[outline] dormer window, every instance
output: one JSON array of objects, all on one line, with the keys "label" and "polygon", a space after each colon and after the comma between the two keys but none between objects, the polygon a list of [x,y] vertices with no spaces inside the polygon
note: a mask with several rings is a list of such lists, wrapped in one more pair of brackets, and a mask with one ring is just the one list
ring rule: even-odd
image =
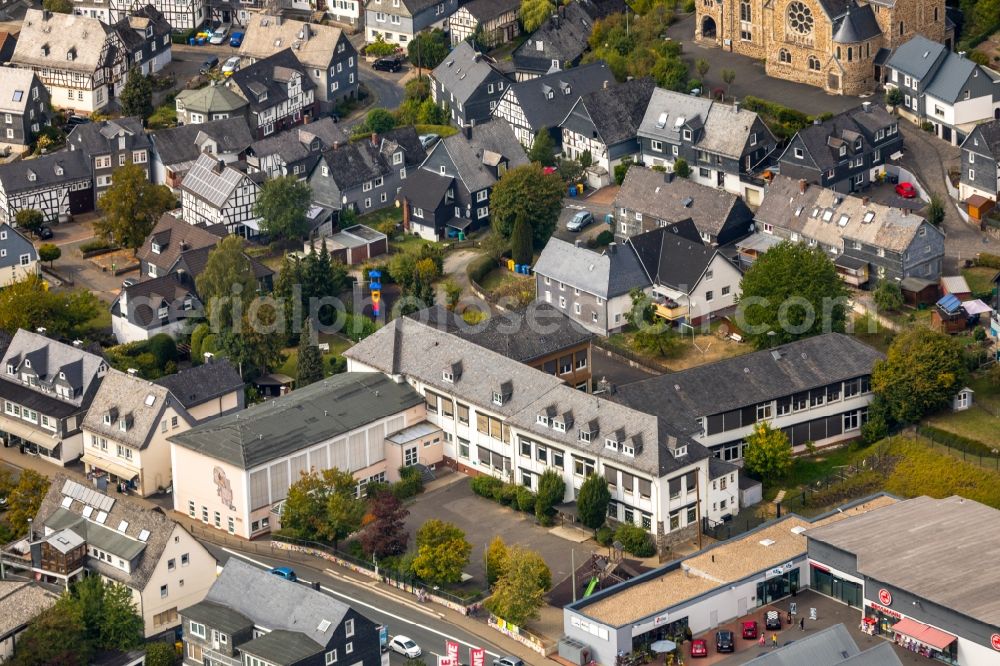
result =
[{"label": "dormer window", "polygon": [[558,420],[553,420],[552,425],[553,429],[560,432],[566,432],[566,422]]},{"label": "dormer window", "polygon": [[398,151],[393,154],[393,165],[400,165],[403,161],[403,155],[401,151]]},{"label": "dormer window", "polygon": [[615,439],[609,437],[605,439],[605,448],[618,451],[619,447],[619,442]]},{"label": "dormer window", "polygon": [[621,452],[625,455],[629,456],[634,457],[635,453],[635,449],[632,445],[623,443],[621,446]]},{"label": "dormer window", "polygon": [[29,169],[27,172],[27,176],[29,181],[33,182],[37,180],[37,176],[36,175],[33,171]]},{"label": "dormer window", "polygon": [[451,370],[446,369],[442,373],[442,377],[443,381],[450,383],[454,383],[454,376]]},{"label": "dormer window", "polygon": [[128,424],[127,419],[123,418],[119,420],[119,428],[122,432],[126,432],[128,429]]},{"label": "dormer window", "polygon": [[589,443],[591,440],[591,434],[588,430],[580,429],[578,435],[580,441]]},{"label": "dormer window", "polygon": [[504,401],[503,394],[499,392],[494,391],[492,395],[492,400],[494,404],[499,405],[503,405]]},{"label": "dormer window", "polygon": [[692,138],[692,134],[691,130],[687,129],[684,129],[682,133],[683,139],[686,140],[690,141]]},{"label": "dormer window", "polygon": [[543,414],[538,414],[536,418],[536,423],[543,426],[548,427],[549,423],[548,416]]},{"label": "dormer window", "polygon": [[61,380],[65,380],[66,378],[65,373],[61,371],[60,371],[58,376]]},{"label": "dormer window", "polygon": [[42,56],[46,57],[50,54],[50,49],[48,44],[43,44],[41,48],[41,50]]},{"label": "dormer window", "polygon": [[855,150],[861,150],[862,146],[862,142],[861,139],[857,139],[855,143]]},{"label": "dormer window", "polygon": [[27,368],[31,368],[31,363],[30,359],[25,359],[24,364],[25,367]]},{"label": "dormer window", "polygon": [[165,306],[158,309],[158,318],[162,320],[168,317],[169,308]]},{"label": "dormer window", "polygon": [[846,150],[847,150],[846,146],[842,145],[839,149],[839,155],[841,156],[845,156],[846,154]]},{"label": "dormer window", "polygon": [[683,457],[687,455],[687,446],[678,446],[674,449],[673,454],[675,458],[679,458]]},{"label": "dormer window", "polygon": [[151,244],[151,248],[152,252],[156,254],[160,254],[161,252],[161,246],[160,244],[156,242],[152,242]]},{"label": "dormer window", "polygon": [[16,369],[14,365],[12,364],[8,364],[7,367],[7,372],[12,375],[16,374]]},{"label": "dormer window", "polygon": [[66,58],[69,61],[73,61],[75,58],[75,49],[71,49],[67,51]]},{"label": "dormer window", "polygon": [[106,425],[110,425],[112,420],[111,414],[109,413],[110,414],[105,414],[103,418],[103,423]]}]

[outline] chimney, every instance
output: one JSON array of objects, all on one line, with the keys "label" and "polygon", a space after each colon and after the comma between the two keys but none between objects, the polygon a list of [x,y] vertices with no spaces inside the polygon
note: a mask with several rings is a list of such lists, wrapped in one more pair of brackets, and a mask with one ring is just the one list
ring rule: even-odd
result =
[{"label": "chimney", "polygon": [[803,179],[800,179],[798,183],[799,184],[799,188],[800,194],[804,194],[807,190],[808,184],[807,180]]},{"label": "chimney", "polygon": [[188,248],[188,244],[186,240],[182,239],[179,242],[179,249],[183,251],[184,251]]},{"label": "chimney", "polygon": [[48,330],[44,327],[37,327],[36,332],[42,335],[45,335],[47,331]]},{"label": "chimney", "polygon": [[214,357],[214,354],[211,352],[204,352],[203,354],[204,362],[206,363],[210,363]]},{"label": "chimney", "polygon": [[371,143],[373,147],[377,148],[379,145],[379,137],[378,133],[374,132],[371,135]]},{"label": "chimney", "polygon": [[83,342],[82,340],[78,339],[74,340],[73,339],[72,345],[76,348],[82,348]]},{"label": "chimney", "polygon": [[603,83],[603,89],[607,89],[609,85],[609,81],[608,80],[604,80]]},{"label": "chimney", "polygon": [[332,148],[335,150],[339,148],[339,141],[334,141],[332,145]]},{"label": "chimney", "polygon": [[739,100],[734,100],[734,111],[738,113],[740,111],[741,105],[741,104]]},{"label": "chimney", "polygon": [[866,113],[870,112],[871,104],[871,102],[867,101],[863,101],[862,104],[863,111]]},{"label": "chimney", "polygon": [[966,56],[966,51],[959,51],[958,53],[959,57],[964,59]]},{"label": "chimney", "polygon": [[51,18],[52,14],[53,13],[49,10],[44,10],[43,8],[42,15],[42,19],[43,21],[47,21]]},{"label": "chimney", "polygon": [[472,126],[470,125],[464,125],[462,129],[463,129],[463,133],[465,137],[467,140],[471,140],[472,132]]},{"label": "chimney", "polygon": [[863,196],[862,199],[862,205],[864,206],[868,206],[870,202],[870,197],[868,196]]},{"label": "chimney", "polygon": [[617,250],[617,243],[613,241],[608,244],[608,255],[612,255],[616,254]]},{"label": "chimney", "polygon": [[583,246],[583,241],[580,239],[576,239],[574,245],[575,243],[575,247],[580,248],[584,247]]},{"label": "chimney", "polygon": [[224,171],[225,167],[225,163],[223,159],[218,159],[216,165],[217,170],[216,173],[220,174]]}]

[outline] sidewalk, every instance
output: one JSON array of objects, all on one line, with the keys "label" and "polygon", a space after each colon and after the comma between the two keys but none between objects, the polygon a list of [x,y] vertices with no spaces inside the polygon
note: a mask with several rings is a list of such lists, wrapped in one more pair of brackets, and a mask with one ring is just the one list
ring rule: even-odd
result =
[{"label": "sidewalk", "polygon": [[[543,658],[537,653],[489,628],[484,617],[480,619],[472,618],[433,603],[417,603],[414,597],[393,587],[338,566],[328,560],[297,552],[272,550],[269,538],[247,541],[204,526],[201,522],[173,510],[169,496],[158,496],[153,499],[112,494],[117,501],[135,502],[149,509],[160,508],[172,519],[183,526],[198,539],[223,547],[253,555],[264,555],[272,559],[281,560],[321,572],[329,570],[337,579],[375,591],[379,595],[409,607],[422,614],[430,614],[449,624],[461,627],[466,631],[503,648],[504,652],[519,657],[527,664],[539,663]],[[64,468],[49,463],[36,456],[20,453],[18,448],[0,448],[0,463],[20,469],[30,469],[48,477],[61,473],[85,485],[90,484],[80,463],[74,463]],[[442,475],[427,485],[425,492],[449,485],[466,477],[456,473]]]}]

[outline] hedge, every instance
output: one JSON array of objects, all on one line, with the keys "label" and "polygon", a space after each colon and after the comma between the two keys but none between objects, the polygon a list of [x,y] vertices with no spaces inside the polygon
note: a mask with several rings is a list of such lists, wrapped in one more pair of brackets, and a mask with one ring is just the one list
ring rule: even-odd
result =
[{"label": "hedge", "polygon": [[998,255],[987,253],[979,253],[976,263],[978,266],[997,269],[1000,270],[1000,255]]},{"label": "hedge", "polygon": [[173,44],[180,44],[184,45],[188,44],[188,40],[196,35],[199,30],[198,28],[193,28],[187,31],[173,32],[171,35],[171,40]]},{"label": "hedge", "polygon": [[632,554],[638,557],[652,557],[656,552],[655,545],[650,534],[640,527],[633,524],[623,523],[616,530],[614,536],[615,540],[621,543],[625,552]]},{"label": "hedge", "polygon": [[955,433],[932,426],[926,425],[921,425],[916,428],[919,434],[933,441],[957,450],[976,455],[988,456],[993,457],[992,447],[988,446],[982,442],[959,435]]},{"label": "hedge", "polygon": [[515,484],[508,484],[495,477],[484,475],[479,475],[471,479],[470,484],[472,491],[479,496],[527,513],[533,513],[535,508],[535,495],[529,488]]},{"label": "hedge", "polygon": [[478,284],[485,276],[498,265],[489,255],[484,255],[471,261],[467,267],[467,275],[471,281]]},{"label": "hedge", "polygon": [[87,253],[97,251],[110,250],[115,248],[108,240],[100,238],[95,238],[80,245],[79,248],[82,253]]}]

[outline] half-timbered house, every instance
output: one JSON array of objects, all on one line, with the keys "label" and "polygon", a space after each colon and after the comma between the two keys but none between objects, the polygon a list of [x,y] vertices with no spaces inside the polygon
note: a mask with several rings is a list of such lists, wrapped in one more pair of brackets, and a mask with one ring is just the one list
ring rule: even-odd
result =
[{"label": "half-timbered house", "polygon": [[319,109],[315,94],[316,84],[306,73],[306,69],[296,58],[291,48],[285,49],[241,69],[232,75],[231,80],[239,94],[249,102],[249,122],[258,139],[314,119],[318,114]]},{"label": "half-timbered house", "polygon": [[[127,50],[126,60],[129,68],[136,67],[145,75],[154,74],[162,70],[172,59],[171,25],[160,11],[151,5],[145,5],[134,10],[130,15],[124,16],[114,26]],[[124,86],[124,77],[120,83]]]},{"label": "half-timbered house", "polygon": [[48,222],[56,222],[61,215],[79,214],[93,210],[94,204],[92,177],[88,157],[82,151],[62,151],[26,161],[18,161],[0,165],[0,222],[13,222],[18,211],[24,209],[35,209],[40,211]]},{"label": "half-timbered house", "polygon": [[68,14],[53,13],[46,10],[29,9],[26,13],[12,62],[15,66],[33,70],[49,90],[52,106],[88,114],[106,107],[114,93],[114,85],[123,79],[127,69],[126,50],[118,31],[96,19]]},{"label": "half-timbered house", "polygon": [[152,182],[166,185],[172,189],[178,189],[187,172],[201,154],[208,153],[228,163],[245,159],[247,151],[253,140],[244,118],[238,117],[212,121],[195,125],[184,125],[152,132],[153,152],[151,159]]},{"label": "half-timbered house", "polygon": [[173,29],[179,31],[187,31],[200,26],[205,23],[208,13],[205,0],[74,0],[73,10],[75,14],[97,19],[109,25],[115,25],[123,19],[140,12],[143,7],[150,6],[160,13]]},{"label": "half-timbered house", "polygon": [[228,232],[245,237],[257,236],[260,232],[260,219],[254,211],[260,188],[257,179],[211,155],[203,154],[198,158],[181,183],[182,209],[183,219],[190,224],[210,226],[217,224],[224,224]]}]

